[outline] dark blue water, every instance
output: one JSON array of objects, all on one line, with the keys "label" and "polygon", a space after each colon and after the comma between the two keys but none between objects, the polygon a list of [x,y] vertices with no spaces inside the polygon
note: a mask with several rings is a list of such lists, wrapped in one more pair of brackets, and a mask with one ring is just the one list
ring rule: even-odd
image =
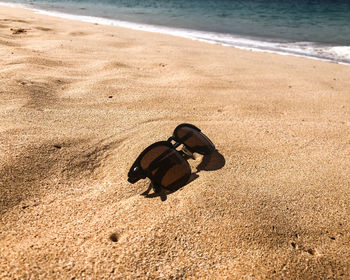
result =
[{"label": "dark blue water", "polygon": [[[91,16],[121,21],[137,23],[147,26],[170,27],[183,33],[188,30],[189,37],[228,45],[314,57],[349,63],[350,59],[350,0],[215,0],[101,0],[68,0],[64,1],[34,0],[20,0],[4,1],[9,2],[26,4],[27,6],[46,10],[86,16]],[[171,33],[170,28],[164,33]]]}]

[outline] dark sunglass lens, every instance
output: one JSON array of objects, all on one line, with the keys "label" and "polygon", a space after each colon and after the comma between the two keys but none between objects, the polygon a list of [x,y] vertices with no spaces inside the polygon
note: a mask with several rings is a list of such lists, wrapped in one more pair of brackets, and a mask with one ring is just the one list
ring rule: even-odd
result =
[{"label": "dark sunglass lens", "polygon": [[134,183],[141,179],[147,178],[147,174],[146,170],[150,167],[148,166],[163,154],[170,150],[171,146],[169,143],[165,142],[157,142],[144,150],[137,159],[130,169],[128,173],[128,180],[130,183]]},{"label": "dark sunglass lens", "polygon": [[174,135],[177,141],[184,144],[185,145],[194,152],[196,152],[205,155],[212,153],[215,149],[215,148],[214,144],[210,141],[208,137],[207,137],[197,129],[194,127],[183,125],[175,129]]},{"label": "dark sunglass lens", "polygon": [[189,179],[191,172],[190,166],[186,160],[181,156],[179,152],[167,144],[158,143],[154,147],[150,147],[140,159],[140,165],[143,170],[147,173],[147,175],[156,185],[172,189],[179,188],[187,183]]},{"label": "dark sunglass lens", "polygon": [[140,164],[143,170],[147,170],[150,166],[151,164],[155,165],[156,163],[157,162],[162,160],[168,153],[172,151],[172,147],[171,149],[168,145],[160,144],[155,146],[145,153],[143,157],[140,160]]},{"label": "dark sunglass lens", "polygon": [[164,158],[159,163],[159,167],[152,171],[153,176],[155,182],[164,187],[170,189],[176,189],[181,187],[185,185],[189,179],[191,172],[190,166],[186,160],[174,149]]}]

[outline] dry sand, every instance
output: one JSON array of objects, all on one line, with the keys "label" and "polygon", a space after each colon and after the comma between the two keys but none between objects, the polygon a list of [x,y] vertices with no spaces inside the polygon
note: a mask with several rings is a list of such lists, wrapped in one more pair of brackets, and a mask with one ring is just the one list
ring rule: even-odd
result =
[{"label": "dry sand", "polygon": [[[61,19],[36,14],[28,10],[0,7],[0,250],[0,279],[303,279],[350,279],[350,67],[308,59],[239,50],[163,35]],[[179,190],[164,197],[145,197],[140,195],[150,185],[147,179],[132,185],[127,182],[127,172],[137,155],[150,143],[167,139],[178,124],[183,122],[193,123],[212,139],[223,158],[217,158],[220,169],[199,172],[197,178]],[[202,161],[200,156],[190,162],[194,169]]]}]

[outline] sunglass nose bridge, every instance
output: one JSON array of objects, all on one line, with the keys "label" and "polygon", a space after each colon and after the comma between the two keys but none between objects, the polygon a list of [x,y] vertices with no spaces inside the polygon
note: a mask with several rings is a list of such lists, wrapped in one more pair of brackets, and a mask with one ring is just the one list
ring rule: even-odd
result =
[{"label": "sunglass nose bridge", "polygon": [[[171,143],[173,147],[174,149],[175,147],[175,149],[181,145],[181,143],[177,142],[175,138],[172,136],[168,138],[167,142]],[[176,142],[173,144],[172,141]]]},{"label": "sunglass nose bridge", "polygon": [[181,150],[187,155],[192,158],[193,158],[193,154],[184,144]]},{"label": "sunglass nose bridge", "polygon": [[184,144],[181,150],[184,154],[193,159],[195,158],[193,152],[188,149]]},{"label": "sunglass nose bridge", "polygon": [[173,136],[170,136],[167,141],[167,142],[171,143],[172,141],[176,141]]}]

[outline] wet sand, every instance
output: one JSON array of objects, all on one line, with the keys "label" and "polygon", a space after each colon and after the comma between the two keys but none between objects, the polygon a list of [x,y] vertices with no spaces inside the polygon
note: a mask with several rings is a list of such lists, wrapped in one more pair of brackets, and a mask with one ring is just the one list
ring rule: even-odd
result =
[{"label": "wet sand", "polygon": [[[18,8],[0,7],[0,279],[326,279],[349,279],[350,270],[350,67],[316,60],[241,50],[164,35],[48,17]],[[127,182],[127,172],[140,152],[154,142],[168,139],[175,127],[182,122],[194,123],[216,144],[218,153],[207,166],[200,155],[190,162],[193,170],[201,169],[190,183],[175,192],[162,196],[141,196],[150,184],[146,179],[133,185]]]}]

